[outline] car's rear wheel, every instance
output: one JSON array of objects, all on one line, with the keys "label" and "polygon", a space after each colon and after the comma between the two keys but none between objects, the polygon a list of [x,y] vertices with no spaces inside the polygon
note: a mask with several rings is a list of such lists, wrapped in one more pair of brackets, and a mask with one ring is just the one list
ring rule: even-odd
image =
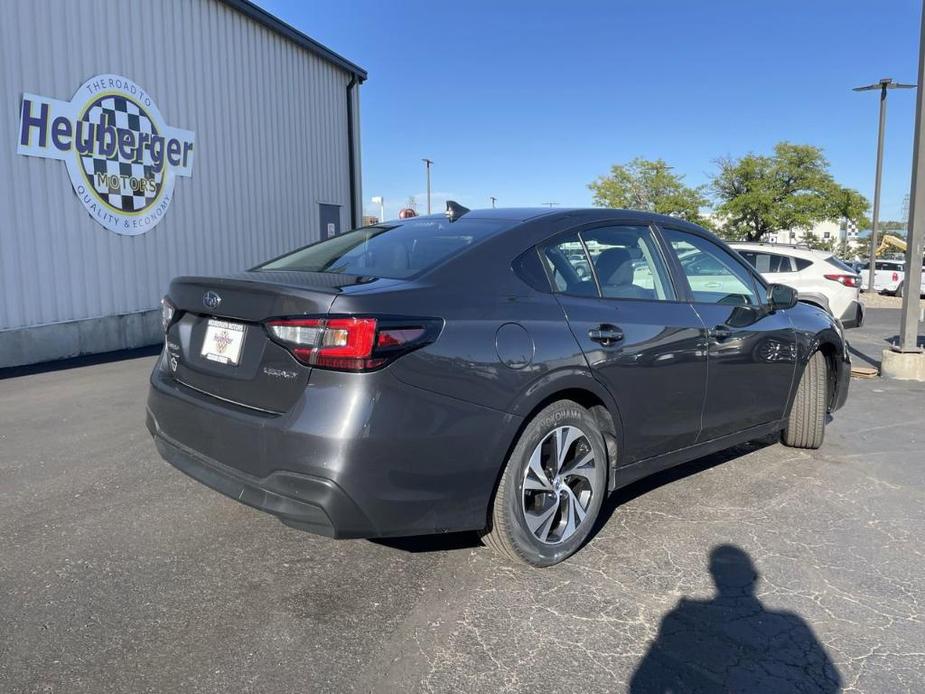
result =
[{"label": "car's rear wheel", "polygon": [[593,527],[606,492],[607,478],[607,455],[602,436],[594,416],[585,408],[572,401],[562,400],[551,404],[538,413],[524,429],[505,467],[494,500],[490,528],[483,538],[488,545],[509,559],[539,567],[549,566],[564,560],[580,548]]},{"label": "car's rear wheel", "polygon": [[805,368],[785,427],[782,434],[782,440],[785,445],[798,448],[817,449],[823,444],[827,412],[828,376],[828,365],[824,354],[818,351],[813,354]]}]

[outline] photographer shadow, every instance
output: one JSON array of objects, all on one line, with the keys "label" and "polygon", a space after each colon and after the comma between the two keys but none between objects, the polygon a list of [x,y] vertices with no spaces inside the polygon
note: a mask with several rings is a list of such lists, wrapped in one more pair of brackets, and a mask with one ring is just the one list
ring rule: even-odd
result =
[{"label": "photographer shadow", "polygon": [[768,610],[755,595],[755,585],[759,576],[748,554],[732,544],[714,547],[710,555],[710,571],[716,586],[716,595],[708,600],[681,599],[675,608],[663,618],[657,636],[632,676],[628,690],[633,694],[699,692],[748,692],[754,694],[796,692],[836,692],[841,690],[841,678],[833,663],[807,623],[794,613]]}]

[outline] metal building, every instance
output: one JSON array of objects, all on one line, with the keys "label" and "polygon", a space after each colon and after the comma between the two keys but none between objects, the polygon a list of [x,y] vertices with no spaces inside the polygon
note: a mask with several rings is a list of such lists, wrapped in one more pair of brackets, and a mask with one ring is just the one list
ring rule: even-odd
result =
[{"label": "metal building", "polygon": [[245,0],[163,0],[155,3],[117,0],[34,0],[4,3],[0,34],[0,289],[0,368],[159,342],[159,301],[172,277],[187,274],[211,274],[241,270],[293,248],[358,225],[361,208],[358,92],[365,71]]}]

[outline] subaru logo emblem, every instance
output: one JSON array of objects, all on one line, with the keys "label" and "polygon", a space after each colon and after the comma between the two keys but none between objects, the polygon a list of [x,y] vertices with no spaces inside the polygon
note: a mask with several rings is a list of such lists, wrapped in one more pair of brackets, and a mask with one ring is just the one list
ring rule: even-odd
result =
[{"label": "subaru logo emblem", "polygon": [[210,309],[216,309],[220,305],[221,301],[221,297],[215,292],[210,290],[205,293],[202,298],[202,301],[205,306]]}]

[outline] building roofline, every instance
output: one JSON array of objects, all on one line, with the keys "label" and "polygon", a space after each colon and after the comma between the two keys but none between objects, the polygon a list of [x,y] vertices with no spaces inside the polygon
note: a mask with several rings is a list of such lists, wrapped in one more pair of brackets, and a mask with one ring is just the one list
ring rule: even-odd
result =
[{"label": "building roofline", "polygon": [[301,47],[352,74],[361,82],[367,80],[367,71],[316,41],[297,29],[264,10],[249,0],[221,0],[224,4],[234,9],[283,37],[295,43]]}]

